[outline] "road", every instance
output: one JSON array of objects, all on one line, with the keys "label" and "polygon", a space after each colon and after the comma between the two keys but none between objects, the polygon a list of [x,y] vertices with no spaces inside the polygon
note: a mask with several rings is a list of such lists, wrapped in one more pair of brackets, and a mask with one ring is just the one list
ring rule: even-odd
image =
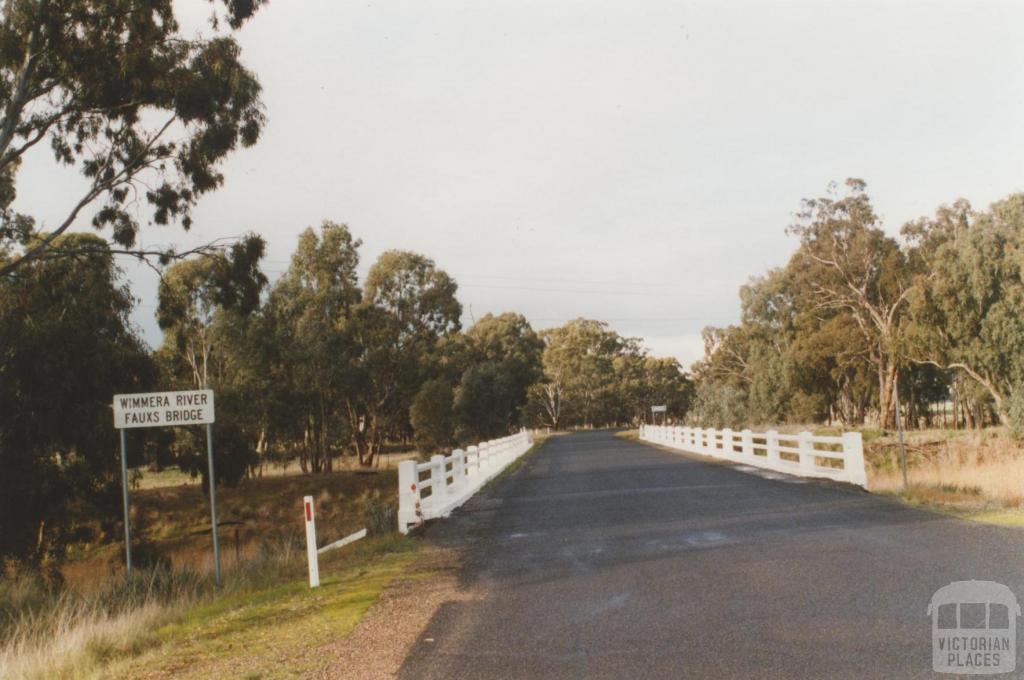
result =
[{"label": "road", "polygon": [[783,477],[770,479],[725,465],[617,437],[604,431],[553,438],[513,473],[476,496],[449,519],[427,526],[426,539],[465,550],[464,585],[475,597],[444,605],[434,616],[402,668],[402,678],[932,678],[930,623],[926,610],[933,591],[955,580],[994,580],[1008,585],[1019,597],[1024,596],[1024,531],[981,525],[916,510],[848,486]]}]

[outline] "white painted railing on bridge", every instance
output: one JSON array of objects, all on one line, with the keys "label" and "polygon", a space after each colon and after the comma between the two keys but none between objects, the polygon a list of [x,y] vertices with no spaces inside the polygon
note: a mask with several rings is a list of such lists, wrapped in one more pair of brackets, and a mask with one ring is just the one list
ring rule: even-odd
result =
[{"label": "white painted railing on bridge", "polygon": [[[466,501],[487,482],[530,449],[533,440],[525,429],[516,434],[471,446],[465,450],[456,449],[449,456],[435,455],[428,462],[402,461],[398,467],[399,490],[398,530],[407,534],[410,527],[430,519],[447,516]],[[423,495],[423,491],[429,491],[429,495]]]},{"label": "white painted railing on bridge", "polygon": [[825,478],[852,483],[867,488],[867,482],[861,433],[856,432],[845,433],[840,436],[816,436],[807,431],[796,434],[781,434],[774,430],[762,433],[741,430],[642,425],[640,429],[640,439],[680,450],[799,476]]}]

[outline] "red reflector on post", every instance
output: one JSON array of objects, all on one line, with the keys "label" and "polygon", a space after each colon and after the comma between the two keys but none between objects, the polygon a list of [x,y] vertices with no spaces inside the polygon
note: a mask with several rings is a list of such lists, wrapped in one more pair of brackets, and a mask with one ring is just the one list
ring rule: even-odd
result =
[{"label": "red reflector on post", "polygon": [[307,522],[312,521],[312,514],[311,507],[310,503],[305,503],[305,510],[306,520]]}]

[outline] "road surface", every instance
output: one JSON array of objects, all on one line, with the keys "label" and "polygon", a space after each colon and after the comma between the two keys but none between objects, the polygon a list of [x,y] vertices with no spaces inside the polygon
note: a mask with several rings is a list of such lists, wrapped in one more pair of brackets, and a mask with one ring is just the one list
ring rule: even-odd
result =
[{"label": "road surface", "polygon": [[1024,597],[1024,531],[980,525],[911,509],[851,487],[781,476],[773,480],[726,465],[615,437],[610,431],[554,437],[513,473],[479,494],[449,519],[429,524],[426,539],[465,550],[464,584],[476,597],[444,605],[434,616],[401,669],[402,678],[934,678],[931,668],[931,623],[925,612],[934,591],[954,580],[997,580]]}]

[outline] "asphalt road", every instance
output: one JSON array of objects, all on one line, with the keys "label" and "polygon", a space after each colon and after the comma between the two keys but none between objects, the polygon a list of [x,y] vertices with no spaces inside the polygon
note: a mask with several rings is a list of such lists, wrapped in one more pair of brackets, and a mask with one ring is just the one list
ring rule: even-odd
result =
[{"label": "asphalt road", "polygon": [[[428,540],[465,549],[464,585],[479,597],[441,607],[401,668],[403,678],[931,678],[931,623],[925,612],[933,591],[955,580],[998,580],[1024,598],[1024,531],[986,526],[914,510],[850,487],[783,477],[772,479],[595,431],[552,439],[514,472],[471,500],[448,520],[433,523],[424,530]],[[1018,621],[1018,650],[1024,649],[1022,621]]]}]

